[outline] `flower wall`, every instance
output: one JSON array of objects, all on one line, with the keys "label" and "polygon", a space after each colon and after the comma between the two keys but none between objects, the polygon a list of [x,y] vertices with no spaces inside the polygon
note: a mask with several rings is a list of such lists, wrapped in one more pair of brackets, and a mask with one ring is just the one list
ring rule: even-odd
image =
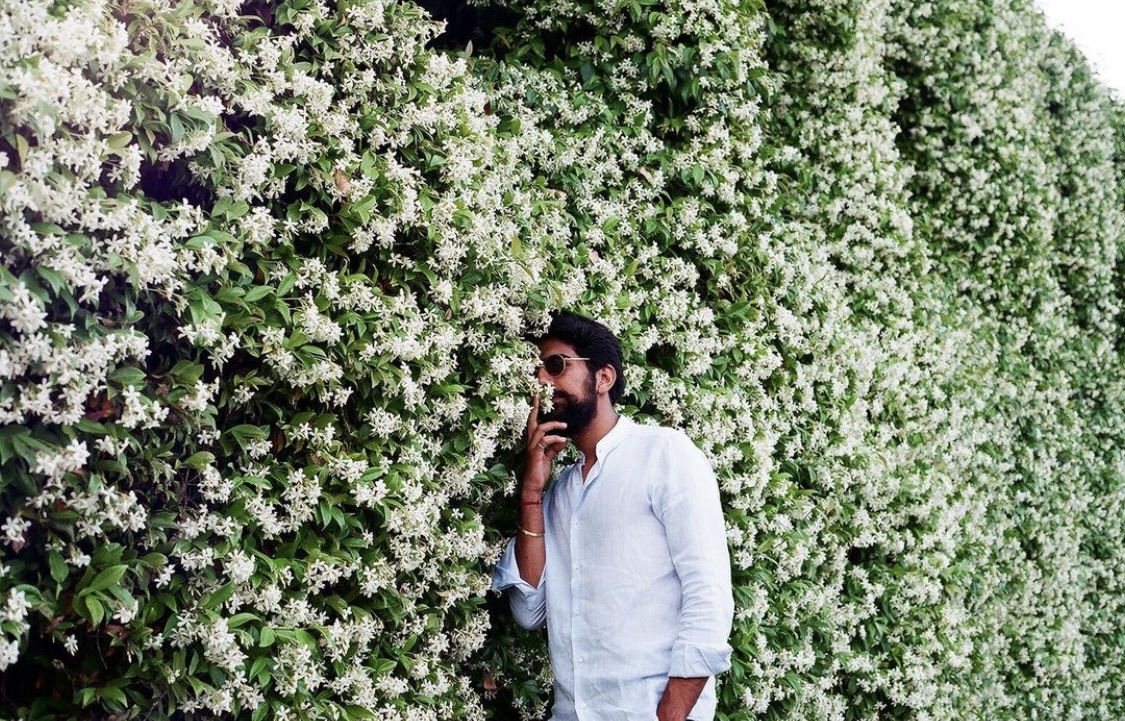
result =
[{"label": "flower wall", "polygon": [[551,678],[542,636],[517,630],[488,588],[491,565],[514,526],[513,501],[535,353],[523,339],[561,306],[601,318],[621,336],[627,359],[625,411],[644,421],[682,426],[710,456],[721,482],[736,584],[735,665],[719,682],[721,719],[1118,719],[1125,711],[1125,536],[1125,392],[1119,247],[1125,223],[1125,113],[1069,42],[1049,31],[1029,0],[690,2],[507,2],[489,7],[499,27],[474,26],[472,47],[452,49],[433,8],[375,0],[278,2],[0,2],[0,709],[13,718],[473,719],[543,717]]}]

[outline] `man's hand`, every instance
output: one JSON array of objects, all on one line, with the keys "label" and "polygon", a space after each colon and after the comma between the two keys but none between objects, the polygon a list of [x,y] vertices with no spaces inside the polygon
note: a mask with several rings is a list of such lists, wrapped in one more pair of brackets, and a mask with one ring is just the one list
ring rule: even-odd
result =
[{"label": "man's hand", "polygon": [[525,500],[532,496],[539,498],[550,476],[552,462],[567,444],[567,438],[553,433],[566,427],[566,423],[559,421],[551,421],[539,424],[539,396],[533,396],[527,423],[526,440],[527,438],[525,468],[521,493]]},{"label": "man's hand", "polygon": [[709,677],[689,678],[674,677],[669,679],[657,709],[657,721],[685,721],[706,685]]},{"label": "man's hand", "polygon": [[527,439],[525,468],[520,494],[519,532],[516,537],[515,555],[521,578],[530,585],[538,587],[541,580],[546,558],[545,547],[545,523],[542,504],[543,490],[550,476],[552,461],[567,443],[566,438],[552,433],[566,427],[565,423],[557,421],[539,423],[539,400],[534,396],[527,424]]}]

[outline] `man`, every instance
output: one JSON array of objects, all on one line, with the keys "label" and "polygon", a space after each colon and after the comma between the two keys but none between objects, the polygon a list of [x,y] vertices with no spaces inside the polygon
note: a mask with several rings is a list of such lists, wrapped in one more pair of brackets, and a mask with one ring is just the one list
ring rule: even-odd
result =
[{"label": "man", "polygon": [[[553,409],[542,415],[534,398],[527,426],[526,464],[520,491],[519,529],[496,569],[494,588],[507,591],[516,622],[529,630],[547,625],[556,689],[551,721],[711,721],[716,705],[713,675],[730,668],[729,634],[733,613],[729,558],[717,485],[707,459],[682,432],[637,424],[617,414],[614,405],[625,391],[619,342],[607,328],[591,319],[560,311],[539,343],[539,382],[553,386]],[[544,493],[554,458],[571,442],[578,451],[578,462],[564,469]]]}]

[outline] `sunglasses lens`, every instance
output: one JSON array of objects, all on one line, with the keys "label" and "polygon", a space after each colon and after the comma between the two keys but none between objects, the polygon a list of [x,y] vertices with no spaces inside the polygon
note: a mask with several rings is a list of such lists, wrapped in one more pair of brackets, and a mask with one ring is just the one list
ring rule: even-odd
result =
[{"label": "sunglasses lens", "polygon": [[552,376],[557,376],[563,373],[566,367],[565,358],[561,355],[553,355],[543,359],[543,365],[548,374]]}]

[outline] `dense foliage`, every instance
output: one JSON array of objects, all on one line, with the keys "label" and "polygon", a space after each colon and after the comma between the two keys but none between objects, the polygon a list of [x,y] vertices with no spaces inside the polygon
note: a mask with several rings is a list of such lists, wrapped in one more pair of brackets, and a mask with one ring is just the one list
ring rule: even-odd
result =
[{"label": "dense foliage", "polygon": [[542,637],[515,630],[488,586],[491,565],[513,524],[512,498],[535,351],[522,339],[561,306],[601,318],[621,336],[627,357],[625,411],[643,421],[682,426],[711,458],[721,481],[736,583],[735,666],[719,681],[721,719],[1116,719],[1125,715],[1125,407],[1122,235],[1125,225],[1125,112],[1066,39],[1049,31],[1029,0],[864,0],[507,1],[466,13],[448,35],[432,16],[459,3],[190,1],[0,0],[0,710],[17,718],[469,719],[543,716],[551,682]]}]

